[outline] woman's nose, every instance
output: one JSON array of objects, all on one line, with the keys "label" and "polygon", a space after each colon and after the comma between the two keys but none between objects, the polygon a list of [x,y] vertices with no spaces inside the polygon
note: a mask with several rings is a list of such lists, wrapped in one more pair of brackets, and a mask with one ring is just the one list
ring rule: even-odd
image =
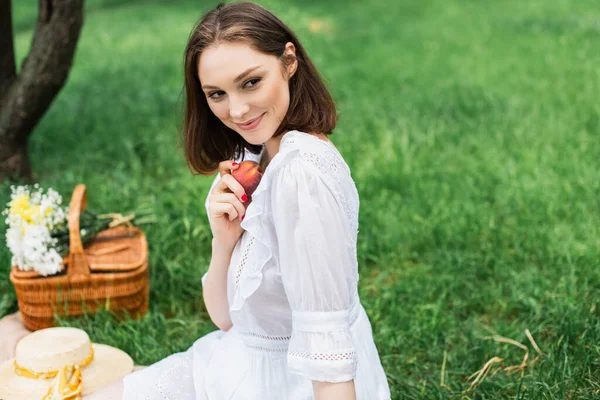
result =
[{"label": "woman's nose", "polygon": [[235,121],[239,122],[243,122],[243,116],[248,112],[249,108],[249,106],[245,103],[238,101],[234,98],[230,98],[230,115]]}]

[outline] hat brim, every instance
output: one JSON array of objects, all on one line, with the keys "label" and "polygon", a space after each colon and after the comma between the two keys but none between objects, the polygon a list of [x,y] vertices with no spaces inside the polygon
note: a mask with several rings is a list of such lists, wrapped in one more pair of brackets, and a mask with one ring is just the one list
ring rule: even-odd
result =
[{"label": "hat brim", "polygon": [[[92,343],[94,350],[94,359],[89,365],[81,369],[83,381],[83,387],[82,394],[85,395],[92,393],[101,387],[123,377],[132,372],[134,365],[133,361],[129,355],[121,350],[110,346]],[[0,399],[7,400],[41,399],[46,394],[53,379],[33,379],[20,376],[14,373],[14,358],[0,364]]]}]

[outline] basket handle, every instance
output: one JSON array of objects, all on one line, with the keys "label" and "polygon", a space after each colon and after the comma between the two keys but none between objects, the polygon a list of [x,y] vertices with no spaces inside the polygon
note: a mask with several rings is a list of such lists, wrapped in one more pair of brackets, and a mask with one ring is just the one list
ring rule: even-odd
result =
[{"label": "basket handle", "polygon": [[80,214],[87,206],[87,201],[86,186],[83,184],[78,184],[74,189],[69,208],[68,218],[69,238],[69,253],[67,274],[70,280],[84,280],[88,278],[91,273],[88,261],[83,249],[83,246],[80,234]]}]

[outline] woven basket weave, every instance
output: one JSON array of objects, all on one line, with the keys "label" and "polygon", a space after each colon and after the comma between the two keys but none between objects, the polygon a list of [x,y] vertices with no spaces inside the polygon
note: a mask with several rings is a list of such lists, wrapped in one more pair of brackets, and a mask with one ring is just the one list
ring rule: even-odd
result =
[{"label": "woven basket weave", "polygon": [[92,313],[100,309],[115,311],[121,316],[128,314],[133,318],[140,317],[147,312],[149,303],[148,245],[144,234],[138,227],[120,226],[107,229],[99,233],[83,248],[80,233],[79,221],[80,213],[87,207],[86,185],[80,184],[75,187],[70,204],[68,219],[70,251],[63,259],[63,270],[55,275],[44,277],[33,271],[21,271],[14,265],[11,270],[10,279],[15,288],[19,307],[24,324],[29,330],[38,330],[54,326],[54,315],[65,316],[77,316],[86,313]]}]

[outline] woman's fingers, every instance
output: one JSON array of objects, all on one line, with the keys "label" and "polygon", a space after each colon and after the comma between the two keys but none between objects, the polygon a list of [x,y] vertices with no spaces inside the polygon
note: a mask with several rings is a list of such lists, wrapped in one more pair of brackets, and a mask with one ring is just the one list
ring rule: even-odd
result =
[{"label": "woman's fingers", "polygon": [[239,164],[232,160],[225,160],[219,163],[219,173],[221,177],[227,174],[231,174],[231,170],[237,169],[239,166]]},{"label": "woman's fingers", "polygon": [[238,217],[238,212],[236,208],[232,204],[228,202],[215,202],[211,210],[214,214],[215,217],[219,217],[227,214],[229,221],[233,221],[234,219]]},{"label": "woman's fingers", "polygon": [[226,203],[232,205],[235,209],[237,215],[241,216],[245,215],[245,207],[239,199],[236,194],[232,193],[221,193],[215,195],[215,201],[219,203]]},{"label": "woman's fingers", "polygon": [[230,174],[224,175],[221,179],[220,185],[222,190],[217,191],[223,193],[234,193],[242,203],[248,200],[246,195],[244,198],[245,190],[241,184]]},{"label": "woman's fingers", "polygon": [[245,208],[242,203],[247,202],[248,198],[242,185],[232,176],[231,171],[236,169],[240,166],[232,160],[224,160],[219,165],[219,171],[221,178],[211,196],[212,197],[211,201],[223,204],[228,204],[232,207],[229,209],[224,209],[221,207],[217,207],[219,214],[225,213],[229,214],[229,219],[232,220],[245,215]]}]

